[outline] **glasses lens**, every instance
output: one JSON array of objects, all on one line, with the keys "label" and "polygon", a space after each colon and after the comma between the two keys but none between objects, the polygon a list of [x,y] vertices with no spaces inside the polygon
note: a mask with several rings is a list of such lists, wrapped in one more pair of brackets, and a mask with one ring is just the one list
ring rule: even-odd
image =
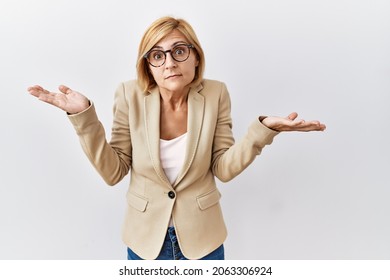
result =
[{"label": "glasses lens", "polygon": [[156,67],[161,66],[165,61],[165,53],[162,51],[158,50],[154,50],[149,53],[147,58],[150,64],[151,64]]},{"label": "glasses lens", "polygon": [[153,50],[148,53],[146,57],[149,63],[150,64],[155,67],[159,67],[163,65],[165,63],[166,57],[166,53],[169,52],[174,60],[179,62],[183,62],[187,60],[190,54],[190,47],[192,47],[192,45],[188,45],[182,44],[174,47],[173,49],[165,51],[159,50]]},{"label": "glasses lens", "polygon": [[188,58],[190,54],[190,50],[188,46],[186,45],[179,45],[175,47],[174,47],[171,52],[172,56],[176,61],[180,62],[184,61]]}]

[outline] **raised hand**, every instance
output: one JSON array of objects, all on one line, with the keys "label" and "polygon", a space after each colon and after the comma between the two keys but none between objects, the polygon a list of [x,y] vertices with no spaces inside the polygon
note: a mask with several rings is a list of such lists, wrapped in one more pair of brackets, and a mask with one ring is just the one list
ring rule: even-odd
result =
[{"label": "raised hand", "polygon": [[266,126],[276,131],[282,132],[283,131],[301,131],[305,132],[312,131],[324,131],[326,128],[326,126],[318,121],[306,121],[302,119],[297,120],[298,114],[294,112],[290,114],[285,118],[279,117],[274,117],[270,116],[262,120],[262,123]]},{"label": "raised hand", "polygon": [[90,104],[88,99],[85,96],[78,92],[74,91],[67,87],[63,85],[59,86],[60,93],[51,92],[45,89],[38,85],[35,85],[27,89],[30,94],[36,97],[40,100],[50,104],[59,108],[71,114],[75,114],[83,111],[88,108]]}]

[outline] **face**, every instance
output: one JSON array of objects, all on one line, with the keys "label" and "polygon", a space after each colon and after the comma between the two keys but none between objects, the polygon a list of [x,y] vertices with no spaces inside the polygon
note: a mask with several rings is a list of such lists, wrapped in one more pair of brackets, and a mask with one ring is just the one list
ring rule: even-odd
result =
[{"label": "face", "polygon": [[[161,93],[168,92],[179,94],[183,94],[187,93],[189,86],[188,86],[193,80],[195,76],[195,70],[198,64],[198,60],[195,53],[194,49],[190,49],[190,54],[187,60],[181,62],[175,61],[172,57],[170,52],[166,53],[166,58],[165,63],[159,67],[148,66],[159,88]],[[154,46],[153,50],[161,50],[163,51],[170,50],[179,44],[189,44],[188,40],[185,37],[180,31],[174,30]]]}]

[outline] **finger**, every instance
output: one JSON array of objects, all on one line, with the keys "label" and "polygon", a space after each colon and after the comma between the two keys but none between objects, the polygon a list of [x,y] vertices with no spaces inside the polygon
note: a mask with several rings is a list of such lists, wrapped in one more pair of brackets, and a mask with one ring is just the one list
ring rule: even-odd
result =
[{"label": "finger", "polygon": [[297,118],[298,114],[295,112],[293,112],[289,114],[287,118],[291,120],[295,120]]},{"label": "finger", "polygon": [[314,126],[318,127],[322,125],[319,121],[308,121],[307,124],[308,126],[312,125],[310,126]]},{"label": "finger", "polygon": [[295,119],[291,122],[291,126],[305,126],[306,124],[305,120],[301,119]]},{"label": "finger", "polygon": [[34,96],[37,97],[40,95],[40,91],[37,90],[33,88],[28,88],[29,95],[30,94]]},{"label": "finger", "polygon": [[53,103],[55,100],[55,98],[53,94],[51,95],[47,94],[45,95],[41,94],[43,95],[38,96],[38,99],[41,101],[43,101],[47,103],[53,104]]},{"label": "finger", "polygon": [[42,95],[46,95],[51,94],[48,90],[46,90],[43,88],[39,86],[28,87],[28,92],[32,95],[36,97],[38,97]]},{"label": "finger", "polygon": [[312,122],[307,122],[303,125],[300,126],[296,128],[299,131],[322,131],[326,129],[326,126],[317,121],[310,121]]},{"label": "finger", "polygon": [[41,86],[37,85],[29,87],[28,86],[27,90],[30,94],[37,93],[43,91],[43,88]]},{"label": "finger", "polygon": [[38,85],[33,85],[35,86],[28,87],[27,91],[28,89],[28,91],[33,90],[43,90],[43,88],[42,87]]},{"label": "finger", "polygon": [[68,87],[64,85],[60,85],[59,88],[60,91],[65,94],[68,94],[73,91]]},{"label": "finger", "polygon": [[314,121],[313,124],[315,130],[319,131],[323,131],[327,128],[326,127],[323,123],[322,125],[319,121]]}]

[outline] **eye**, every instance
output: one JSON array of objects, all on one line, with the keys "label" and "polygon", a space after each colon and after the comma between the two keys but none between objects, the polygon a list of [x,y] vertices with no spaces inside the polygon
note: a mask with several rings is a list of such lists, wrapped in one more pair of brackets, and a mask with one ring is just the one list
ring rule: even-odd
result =
[{"label": "eye", "polygon": [[163,52],[159,51],[152,51],[149,56],[150,58],[151,59],[156,60],[160,60],[164,58],[164,56]]},{"label": "eye", "polygon": [[179,46],[175,48],[174,49],[173,51],[174,55],[179,56],[184,55],[186,52],[186,47],[184,46]]}]

